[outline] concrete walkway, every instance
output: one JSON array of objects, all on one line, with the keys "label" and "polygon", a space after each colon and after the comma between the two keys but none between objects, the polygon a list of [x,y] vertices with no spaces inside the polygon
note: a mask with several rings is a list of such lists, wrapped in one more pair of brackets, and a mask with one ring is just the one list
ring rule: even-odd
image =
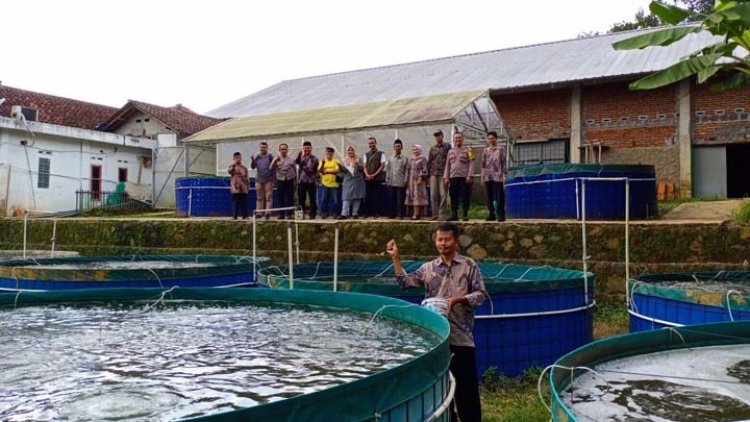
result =
[{"label": "concrete walkway", "polygon": [[712,201],[698,202],[692,202],[681,204],[670,211],[663,216],[663,220],[689,220],[712,221],[722,221],[731,220],[734,214],[739,208],[743,201],[739,200]]}]

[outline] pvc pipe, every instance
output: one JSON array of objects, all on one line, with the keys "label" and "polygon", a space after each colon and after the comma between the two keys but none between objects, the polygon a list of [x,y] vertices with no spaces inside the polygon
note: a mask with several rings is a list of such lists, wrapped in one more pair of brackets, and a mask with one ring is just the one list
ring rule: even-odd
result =
[{"label": "pvc pipe", "polygon": [[295,226],[294,224],[295,230],[295,236],[296,256],[296,263],[299,264],[300,262],[300,251],[299,230],[299,225],[297,225],[295,220]]},{"label": "pvc pipe", "polygon": [[448,371],[449,377],[449,389],[447,394],[441,404],[435,410],[432,415],[425,419],[425,422],[432,422],[446,418],[442,418],[449,410],[454,398],[456,386],[456,382],[454,376]]},{"label": "pvc pipe", "polygon": [[630,201],[630,184],[628,179],[625,182],[625,276],[626,298],[626,303],[629,309],[630,305],[630,301],[629,288],[628,284],[630,277],[629,265],[630,261],[629,256],[629,221],[630,215],[629,211]]},{"label": "pvc pipe", "polygon": [[288,251],[288,269],[290,285],[290,289],[293,290],[294,286],[293,265],[294,265],[293,259],[292,230],[292,223],[291,221],[287,223]]},{"label": "pvc pipe", "polygon": [[339,241],[339,237],[340,229],[338,223],[334,227],[334,255],[333,278],[333,291],[335,292],[337,291],[338,277],[338,259]]},{"label": "pvc pipe", "polygon": [[629,180],[632,182],[653,182],[657,180],[654,178],[646,178],[632,179],[624,178],[604,177],[600,178],[594,177],[581,177],[579,178],[572,177],[568,178],[564,178],[551,180],[525,181],[519,182],[506,184],[505,187],[520,185],[524,185],[543,184],[576,180],[607,181],[622,181]]},{"label": "pvc pipe", "polygon": [[252,222],[252,246],[253,256],[252,254],[253,260],[253,278],[257,280],[257,266],[256,261],[257,261],[256,257],[257,249],[256,251],[257,243],[256,245],[257,222],[257,214],[253,211]]},{"label": "pvc pipe", "polygon": [[652,323],[655,323],[672,327],[682,327],[685,325],[667,321],[661,320],[643,315],[635,311],[629,309],[628,312],[631,315],[637,318],[648,321]]},{"label": "pvc pipe", "polygon": [[572,313],[581,311],[593,308],[596,303],[595,299],[589,303],[583,306],[562,310],[546,311],[522,313],[509,314],[475,315],[475,319],[503,319],[516,318],[540,316],[557,315]]},{"label": "pvc pipe", "polygon": [[53,219],[53,228],[51,240],[51,252],[49,256],[54,257],[55,252],[56,238],[56,233],[57,219]]},{"label": "pvc pipe", "polygon": [[258,210],[257,208],[254,213],[263,213],[279,211],[292,211],[296,210],[296,207],[292,206],[292,207],[269,208],[263,209]]},{"label": "pvc pipe", "polygon": [[582,199],[581,212],[582,252],[584,285],[584,289],[585,299],[584,303],[588,303],[588,281],[587,248],[586,225],[586,179],[582,179],[581,184],[581,197]]},{"label": "pvc pipe", "polygon": [[579,195],[578,190],[578,182],[579,181],[575,180],[574,181],[576,185],[576,219],[577,221],[580,217],[581,219],[581,206],[578,202]]},{"label": "pvc pipe", "polygon": [[191,217],[192,213],[192,195],[193,191],[191,187],[188,194],[188,217]]},{"label": "pvc pipe", "polygon": [[26,259],[27,255],[27,235],[28,215],[28,211],[27,209],[24,213],[24,217],[23,236],[23,258]]}]

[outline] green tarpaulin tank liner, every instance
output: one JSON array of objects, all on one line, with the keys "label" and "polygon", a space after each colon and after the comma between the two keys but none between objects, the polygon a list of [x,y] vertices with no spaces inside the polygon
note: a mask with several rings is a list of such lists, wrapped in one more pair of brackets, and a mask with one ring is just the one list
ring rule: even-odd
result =
[{"label": "green tarpaulin tank liner", "polygon": [[285,304],[311,306],[373,314],[410,324],[435,336],[438,340],[430,350],[395,367],[366,377],[315,392],[243,409],[195,418],[189,420],[210,422],[259,421],[420,421],[424,420],[449,421],[450,415],[447,410],[453,386],[449,371],[450,351],[448,346],[449,324],[444,317],[415,305],[396,299],[372,295],[303,290],[283,291],[268,289],[190,289],[175,288],[170,290],[141,288],[137,289],[97,289],[42,292],[0,293],[0,307],[11,309],[32,306],[46,306],[131,303],[139,301],[148,303],[160,298],[175,301],[225,301],[238,304]]}]

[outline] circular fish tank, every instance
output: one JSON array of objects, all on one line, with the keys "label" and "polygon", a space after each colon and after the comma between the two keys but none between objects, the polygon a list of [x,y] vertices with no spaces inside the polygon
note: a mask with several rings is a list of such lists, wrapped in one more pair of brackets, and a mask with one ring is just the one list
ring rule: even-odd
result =
[{"label": "circular fish tank", "polygon": [[718,322],[750,320],[750,272],[740,271],[718,271],[687,273],[644,275],[628,281],[628,290],[630,297],[630,325],[631,333],[658,328]]},{"label": "circular fish tank", "polygon": [[0,350],[4,357],[0,365],[0,420],[88,420],[309,421],[351,420],[362,421],[449,420],[454,387],[449,371],[448,323],[442,316],[399,300],[376,296],[314,291],[276,291],[268,289],[104,289],[8,293],[0,294]]},{"label": "circular fish tank", "polygon": [[[233,206],[230,188],[230,177],[212,176],[187,176],[177,178],[175,182],[176,212],[178,216],[187,217],[233,217]],[[252,212],[255,208],[256,196],[254,185],[254,179],[251,178],[247,201],[248,211]]]},{"label": "circular fish tank", "polygon": [[550,376],[552,421],[578,421],[582,422],[612,420],[627,421],[733,421],[750,420],[750,321],[737,322],[708,324],[674,328],[668,328],[614,337],[592,343],[570,353],[558,360],[551,369]]},{"label": "circular fish tank", "polygon": [[257,257],[255,262],[252,257],[245,256],[180,255],[176,256],[147,255],[111,256],[30,259],[12,260],[0,262],[0,290],[60,290],[71,289],[145,287],[238,287],[255,285],[255,272],[270,261],[268,257]]},{"label": "circular fish tank", "polygon": [[[523,265],[492,263],[479,263],[489,298],[477,309],[474,330],[478,375],[482,375],[492,367],[497,375],[517,376],[532,367],[548,365],[566,353],[591,341],[593,332],[594,276],[590,273],[585,278],[583,272],[544,266],[538,267]],[[346,261],[339,263],[337,291],[365,293],[399,298],[419,305],[425,297],[423,288],[400,289],[395,279],[391,261]],[[296,264],[293,268],[293,289],[333,290],[333,262]],[[290,289],[291,283],[285,267],[268,267],[258,271],[258,283],[277,289]],[[402,263],[407,273],[415,271],[424,262],[406,261]]]},{"label": "circular fish tank", "polygon": [[629,219],[647,219],[657,215],[655,167],[648,165],[557,164],[548,164],[514,168],[509,171],[505,186],[506,192],[506,213],[508,218],[521,219],[581,219],[583,214],[582,195],[585,183],[586,206],[585,213],[586,219],[597,220],[625,220],[625,184],[629,182],[630,192]]}]

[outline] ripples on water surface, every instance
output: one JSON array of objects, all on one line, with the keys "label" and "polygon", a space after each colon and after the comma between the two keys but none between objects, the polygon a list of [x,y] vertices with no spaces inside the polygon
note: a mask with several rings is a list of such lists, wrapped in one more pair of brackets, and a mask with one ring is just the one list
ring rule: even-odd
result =
[{"label": "ripples on water surface", "polygon": [[642,355],[608,362],[594,368],[600,375],[587,373],[579,376],[561,395],[563,400],[581,422],[610,420],[617,421],[703,421],[750,421],[750,345],[737,345],[688,349]]},{"label": "ripples on water surface", "polygon": [[171,269],[194,268],[206,268],[227,264],[208,262],[174,261],[154,260],[147,260],[145,261],[135,260],[133,261],[104,261],[80,262],[64,264],[60,263],[52,263],[32,264],[20,267],[25,268],[52,270],[125,270],[148,269]]},{"label": "ripples on water surface", "polygon": [[145,311],[146,306],[56,307],[32,307],[0,312],[0,421],[41,421],[172,420],[252,406],[322,389],[383,371],[429,350],[437,341],[429,334],[402,323],[380,319],[371,324],[369,315],[304,307],[181,303]]}]

